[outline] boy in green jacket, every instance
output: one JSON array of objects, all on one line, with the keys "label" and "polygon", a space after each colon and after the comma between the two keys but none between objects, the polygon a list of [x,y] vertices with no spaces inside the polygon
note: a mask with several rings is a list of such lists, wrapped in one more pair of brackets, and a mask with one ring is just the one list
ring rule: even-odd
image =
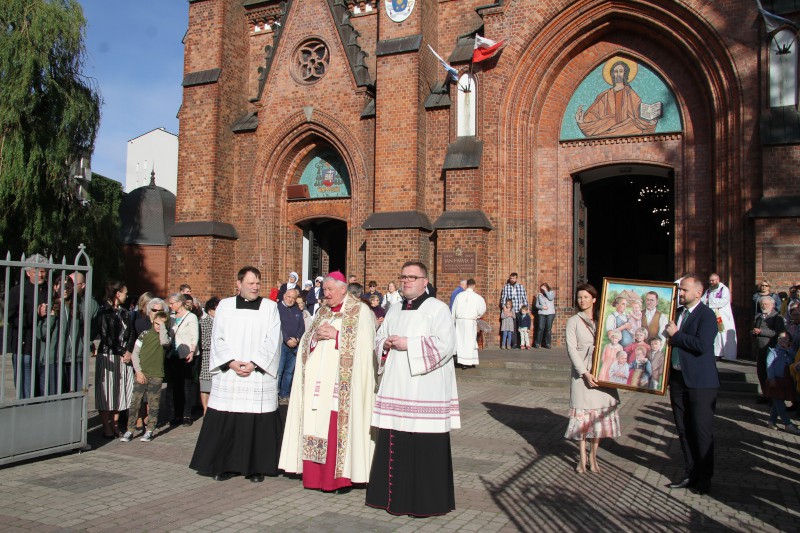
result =
[{"label": "boy in green jacket", "polygon": [[140,440],[144,442],[150,442],[154,437],[154,432],[158,416],[159,406],[164,373],[165,347],[169,345],[171,340],[168,334],[168,329],[164,326],[169,316],[163,311],[158,311],[154,316],[151,328],[141,333],[134,345],[132,356],[136,382],[134,386],[132,402],[130,406],[127,432],[120,438],[120,442],[128,442],[132,440],[136,421],[145,392],[147,392],[147,401],[149,408],[149,416],[146,431]]}]

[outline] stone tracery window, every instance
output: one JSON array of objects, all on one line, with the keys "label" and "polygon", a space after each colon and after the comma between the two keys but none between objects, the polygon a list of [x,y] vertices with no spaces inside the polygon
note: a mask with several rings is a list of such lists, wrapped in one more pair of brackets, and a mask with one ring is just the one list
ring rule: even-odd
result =
[{"label": "stone tracery window", "polygon": [[329,66],[330,58],[330,54],[328,46],[319,38],[314,37],[306,40],[298,46],[293,55],[291,73],[295,80],[300,83],[307,84],[311,84],[320,80],[326,73]]},{"label": "stone tracery window", "polygon": [[797,105],[797,93],[798,39],[794,32],[786,28],[777,32],[769,42],[769,101],[770,107]]},{"label": "stone tracery window", "polygon": [[464,136],[476,136],[476,86],[474,78],[468,74],[463,74],[459,79],[457,84],[457,134],[459,137]]}]

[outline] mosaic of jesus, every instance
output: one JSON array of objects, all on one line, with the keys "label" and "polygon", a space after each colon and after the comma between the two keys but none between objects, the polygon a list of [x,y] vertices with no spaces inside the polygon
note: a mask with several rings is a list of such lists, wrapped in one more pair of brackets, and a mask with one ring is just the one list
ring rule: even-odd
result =
[{"label": "mosaic of jesus", "polygon": [[[644,66],[631,59],[616,55],[605,62],[592,72],[581,84],[571,99],[562,127],[562,139],[574,138],[647,135],[659,132],[680,130],[680,120],[674,97],[661,78]],[[661,121],[667,122],[660,128]]]}]

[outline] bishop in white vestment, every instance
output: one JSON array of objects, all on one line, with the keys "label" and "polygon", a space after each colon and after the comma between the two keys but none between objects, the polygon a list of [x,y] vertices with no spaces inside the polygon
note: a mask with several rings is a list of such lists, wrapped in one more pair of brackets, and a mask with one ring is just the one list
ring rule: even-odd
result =
[{"label": "bishop in white vestment", "polygon": [[367,305],[347,293],[347,285],[344,275],[333,271],[323,282],[322,305],[300,343],[280,457],[279,468],[289,473],[302,473],[304,488],[328,491],[344,489],[355,483],[367,483],[374,449],[374,441],[371,434],[370,419],[375,396],[376,363],[374,357],[375,315]]},{"label": "bishop in white vestment", "polygon": [[209,365],[212,381],[208,407],[190,466],[202,474],[212,474],[216,480],[223,481],[237,474],[247,476],[251,481],[262,482],[265,475],[276,475],[281,434],[281,423],[277,411],[277,371],[280,358],[280,319],[275,302],[258,296],[260,285],[260,272],[254,267],[245,267],[239,271],[238,280],[239,295],[221,300],[217,308],[212,333]]},{"label": "bishop in white vestment", "polygon": [[452,308],[452,312],[456,335],[456,351],[458,364],[472,366],[479,364],[479,357],[477,339],[477,321],[486,311],[486,304],[484,298],[477,294],[474,289],[476,283],[474,279],[468,279],[467,288],[456,296]]}]

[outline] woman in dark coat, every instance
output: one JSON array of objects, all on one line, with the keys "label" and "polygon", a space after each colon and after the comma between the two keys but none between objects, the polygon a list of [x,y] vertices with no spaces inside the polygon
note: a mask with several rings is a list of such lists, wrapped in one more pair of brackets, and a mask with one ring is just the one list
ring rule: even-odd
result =
[{"label": "woman in dark coat", "polygon": [[124,306],[128,292],[125,282],[112,281],[107,283],[105,300],[98,314],[98,327],[100,340],[96,358],[95,379],[96,383],[95,396],[96,404],[104,429],[104,437],[110,439],[120,436],[118,426],[119,412],[128,409],[132,398],[134,373],[130,358],[125,352],[131,332],[129,313]]}]

